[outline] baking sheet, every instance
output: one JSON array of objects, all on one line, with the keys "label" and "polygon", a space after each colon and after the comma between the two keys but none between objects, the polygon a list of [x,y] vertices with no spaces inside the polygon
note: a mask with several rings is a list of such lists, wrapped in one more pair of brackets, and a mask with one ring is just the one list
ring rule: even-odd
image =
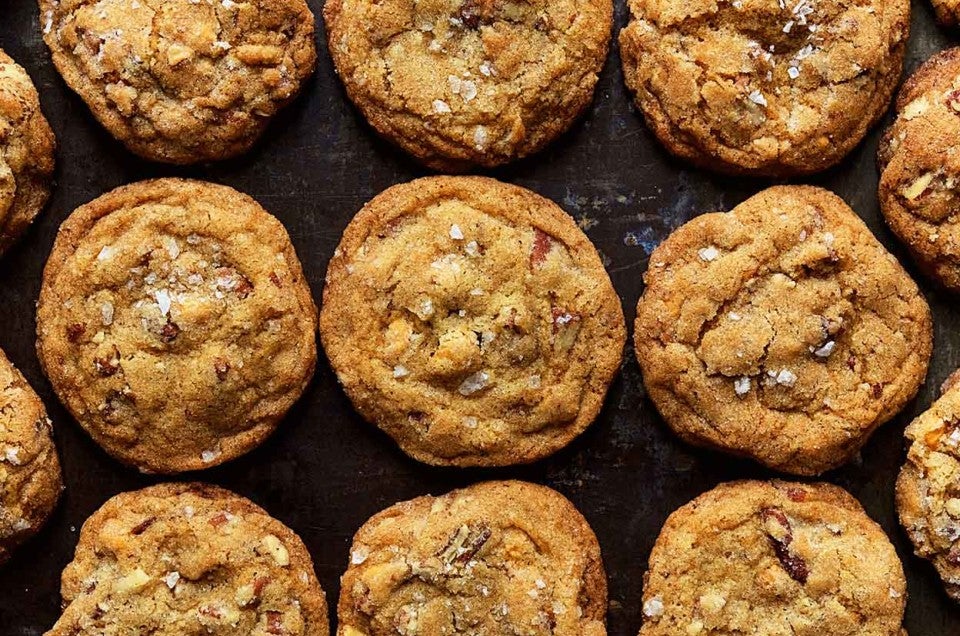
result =
[{"label": "baking sheet", "polygon": [[[49,525],[0,571],[0,634],[41,635],[59,617],[59,575],[72,555],[81,523],[110,496],[159,481],[119,465],[98,448],[60,406],[40,370],[34,349],[34,310],[43,266],[60,223],[77,206],[120,184],[158,176],[189,176],[228,184],[255,197],[287,226],[318,300],[328,261],[346,224],[362,204],[390,185],[428,173],[373,134],[347,100],[333,72],[318,21],[319,68],[300,99],[280,115],[258,148],[244,159],[184,170],[135,159],[97,125],[82,102],[59,80],[40,36],[36,4],[28,0],[0,0],[0,46],[29,71],[40,91],[42,104],[59,140],[57,186],[51,203],[19,246],[0,261],[0,345],[45,400],[53,420],[68,489]],[[335,606],[353,532],[371,515],[394,502],[491,478],[520,478],[550,485],[569,497],[591,522],[603,548],[610,588],[609,634],[634,636],[640,628],[642,576],[651,547],[668,513],[724,480],[773,475],[750,463],[686,446],[670,433],[645,397],[633,351],[628,349],[622,373],[613,385],[598,421],[567,449],[532,466],[490,470],[435,469],[407,459],[387,437],[355,415],[322,355],[316,376],[303,398],[268,442],[239,460],[193,476],[245,494],[294,529],[309,547],[331,607]],[[772,182],[714,176],[671,159],[646,130],[623,85],[615,44],[588,115],[546,152],[489,174],[548,196],[577,218],[601,251],[631,326],[650,251],[673,229],[700,213],[730,208]],[[879,130],[875,130],[838,168],[802,181],[822,185],[840,194],[918,279],[933,307],[936,329],[934,356],[927,384],[902,415],[876,432],[862,453],[862,460],[825,476],[851,491],[886,529],[902,557],[910,585],[906,626],[913,636],[960,634],[960,609],[946,597],[931,566],[915,557],[894,516],[893,485],[904,454],[902,428],[931,402],[941,381],[960,364],[960,311],[957,300],[929,288],[884,226],[877,207],[875,153]],[[935,26],[927,0],[915,1],[907,71],[950,43],[950,36]],[[617,0],[617,30],[626,22],[625,0]],[[308,0],[319,19],[321,0]]]}]

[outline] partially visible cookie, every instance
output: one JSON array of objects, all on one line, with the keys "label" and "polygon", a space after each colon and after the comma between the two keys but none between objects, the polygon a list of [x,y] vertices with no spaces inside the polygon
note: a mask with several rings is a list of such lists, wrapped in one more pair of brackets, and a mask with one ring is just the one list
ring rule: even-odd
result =
[{"label": "partially visible cookie", "polygon": [[620,36],[624,76],[651,130],[671,153],[702,167],[727,173],[785,177],[821,171],[841,161],[861,140],[886,109],[900,76],[909,32],[910,8],[909,0],[867,0],[853,4],[844,0],[629,0],[632,19]]},{"label": "partially visible cookie", "polygon": [[901,522],[912,541],[917,555],[932,561],[943,580],[946,591],[955,600],[960,601],[960,386],[948,382],[941,398],[906,428],[905,435],[910,444],[906,462],[900,473],[897,483],[897,506]]},{"label": "partially visible cookie", "polygon": [[856,499],[835,485],[746,481],[719,485],[676,511],[668,518],[652,551],[644,579],[642,636],[717,635],[762,634],[772,636],[907,636],[901,627],[906,601],[906,581],[897,553],[880,526],[868,517]]},{"label": "partially visible cookie", "polygon": [[27,72],[0,49],[0,255],[19,238],[49,199],[54,165],[55,140],[52,130],[41,112],[38,94]]},{"label": "partially visible cookie", "polygon": [[327,0],[324,11],[331,55],[348,94],[376,131],[434,169],[460,172],[475,166],[493,167],[536,152],[569,128],[589,104],[609,47],[613,13],[612,0],[430,0]]},{"label": "partially visible cookie", "polygon": [[51,433],[51,423],[42,402],[20,373],[0,350],[0,565],[7,560],[14,549],[38,531],[53,511],[63,488],[59,461]]},{"label": "partially visible cookie", "polygon": [[82,529],[73,561],[64,570],[62,580],[63,614],[46,636],[123,636],[133,634],[165,636],[237,635],[327,636],[329,632],[326,602],[309,553],[298,536],[249,500],[211,485],[188,484],[163,484],[113,497],[87,520]]},{"label": "partially visible cookie", "polygon": [[180,179],[159,179],[118,188],[77,209],[62,225],[44,272],[37,317],[39,358],[59,397],[89,434],[114,457],[147,471],[169,473],[206,468],[241,455],[263,442],[302,393],[313,373],[316,359],[316,309],[292,244],[282,224],[251,198],[225,186]]},{"label": "partially visible cookie", "polygon": [[479,177],[433,177],[391,187],[367,204],[349,224],[329,266],[320,323],[323,345],[339,380],[360,413],[392,436],[405,452],[418,460],[437,465],[504,465],[536,461],[564,447],[595,419],[621,360],[626,331],[620,301],[593,245],[568,215],[552,202],[522,188]]},{"label": "partially visible cookie", "polygon": [[931,0],[931,4],[934,10],[937,21],[941,25],[945,27],[956,27],[960,19],[960,1],[956,0]]},{"label": "partially visible cookie", "polygon": [[131,151],[147,159],[178,164],[226,159],[247,151],[263,133],[270,118],[295,97],[315,68],[314,17],[304,0],[124,0],[104,3],[96,0],[39,0],[42,30],[56,66],[68,86],[84,100],[100,123]]},{"label": "partially visible cookie", "polygon": [[680,228],[652,253],[645,279],[646,287],[637,309],[635,347],[649,395],[669,425],[686,441],[749,457],[780,471],[813,476],[851,460],[876,427],[892,418],[915,396],[926,374],[932,349],[932,323],[929,307],[914,282],[853,211],[838,197],[817,187],[783,186],[767,189],[728,212],[702,215]]},{"label": "partially visible cookie", "polygon": [[922,269],[949,290],[960,293],[960,217],[957,213],[960,199],[955,189],[960,183],[960,74],[960,48],[952,48],[938,53],[925,62],[904,84],[897,101],[897,118],[881,140],[878,155],[880,169],[879,196],[882,211],[891,229],[905,243]]},{"label": "partially visible cookie", "polygon": [[393,636],[397,634],[470,634],[481,636],[520,634],[531,636],[604,636],[607,598],[606,580],[599,545],[588,523],[566,498],[549,488],[522,482],[485,482],[438,497],[423,497],[397,504],[372,517],[354,536],[349,566],[342,579],[338,615],[338,636]]}]

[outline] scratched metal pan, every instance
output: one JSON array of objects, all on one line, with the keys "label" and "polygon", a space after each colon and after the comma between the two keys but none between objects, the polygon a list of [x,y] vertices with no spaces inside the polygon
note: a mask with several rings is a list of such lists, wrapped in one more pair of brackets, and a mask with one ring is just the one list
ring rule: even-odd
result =
[{"label": "scratched metal pan", "polygon": [[[225,183],[252,195],[286,224],[318,299],[327,263],[343,229],[360,206],[386,187],[425,174],[423,169],[375,137],[350,105],[333,72],[319,28],[320,67],[300,100],[284,111],[257,150],[242,159],[205,167],[178,169],[147,163],[130,155],[97,125],[84,105],[58,78],[39,35],[37,7],[31,0],[0,0],[0,46],[27,69],[39,87],[43,107],[59,139],[57,186],[51,203],[22,243],[0,262],[0,345],[43,397],[54,421],[68,489],[49,525],[0,571],[0,635],[35,635],[48,629],[60,614],[59,575],[70,559],[83,521],[111,495],[156,482],[113,461],[83,433],[58,403],[41,371],[34,350],[34,309],[44,264],[60,222],[77,206],[118,185],[150,177],[180,174]],[[406,458],[390,440],[354,414],[323,358],[305,397],[266,444],[242,458],[197,476],[252,498],[300,534],[313,555],[322,584],[334,606],[352,534],[368,517],[390,504],[422,494],[443,492],[481,479],[512,477],[548,484],[568,496],[590,520],[603,548],[610,586],[609,631],[615,635],[635,635],[640,625],[641,580],[654,539],[669,512],[724,480],[771,475],[754,464],[687,447],[669,432],[645,395],[631,350],[597,422],[567,449],[532,466],[493,470],[434,469]],[[617,47],[613,48],[589,114],[545,153],[492,174],[550,197],[578,219],[602,253],[631,323],[651,249],[673,229],[703,212],[729,209],[770,182],[722,178],[695,170],[668,157],[643,125],[623,86]],[[936,343],[929,379],[915,402],[871,438],[859,461],[826,476],[854,493],[895,542],[909,578],[908,631],[918,636],[944,636],[960,634],[960,611],[942,591],[933,568],[914,557],[894,514],[893,484],[904,453],[902,427],[933,400],[935,388],[960,362],[960,311],[956,300],[934,291],[920,278],[935,313]],[[876,199],[877,174],[874,161],[878,129],[837,168],[806,180],[838,192],[866,221],[882,242],[906,262],[905,254],[882,223]],[[951,41],[934,23],[927,0],[915,1],[907,71]],[[626,20],[625,0],[616,0],[618,29]],[[321,0],[309,0],[315,15],[320,16]]]}]

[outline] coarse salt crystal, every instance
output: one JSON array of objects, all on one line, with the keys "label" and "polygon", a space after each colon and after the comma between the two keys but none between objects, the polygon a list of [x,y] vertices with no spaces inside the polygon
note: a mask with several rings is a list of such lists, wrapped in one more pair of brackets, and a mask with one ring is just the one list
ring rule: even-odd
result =
[{"label": "coarse salt crystal", "polygon": [[410,374],[408,369],[402,365],[396,365],[393,369],[393,378],[400,378],[405,377]]},{"label": "coarse salt crystal", "polygon": [[461,240],[465,237],[461,229],[458,224],[454,224],[450,226],[449,235],[452,239],[457,240]]},{"label": "coarse salt crystal", "polygon": [[782,369],[776,376],[776,382],[781,385],[788,386],[793,386],[796,382],[798,378],[794,373],[787,369]]},{"label": "coarse salt crystal", "polygon": [[174,589],[181,578],[179,572],[175,571],[171,571],[163,579],[169,589]]},{"label": "coarse salt crystal", "polygon": [[719,256],[719,252],[715,246],[711,246],[704,248],[700,249],[698,253],[700,259],[706,262],[710,262],[715,260]]},{"label": "coarse salt crystal", "polygon": [[483,371],[479,371],[467,377],[459,386],[458,391],[462,396],[469,396],[481,390],[487,386],[490,377],[489,374]]},{"label": "coarse salt crystal", "polygon": [[434,100],[432,104],[434,112],[441,114],[451,113],[451,108],[445,101],[437,99],[438,100]]},{"label": "coarse salt crystal", "polygon": [[169,314],[171,306],[171,299],[169,293],[165,290],[161,289],[156,291],[154,295],[157,304],[163,316],[165,316]]},{"label": "coarse salt crystal", "polygon": [[751,386],[751,379],[745,376],[735,380],[734,385],[735,393],[739,396],[743,396],[750,392]]},{"label": "coarse salt crystal", "polygon": [[767,106],[768,104],[767,100],[759,90],[754,90],[748,95],[748,99],[752,102],[761,106]]},{"label": "coarse salt crystal", "polygon": [[659,595],[650,599],[643,604],[643,612],[646,617],[652,618],[661,616],[664,612],[664,605],[660,596]]}]

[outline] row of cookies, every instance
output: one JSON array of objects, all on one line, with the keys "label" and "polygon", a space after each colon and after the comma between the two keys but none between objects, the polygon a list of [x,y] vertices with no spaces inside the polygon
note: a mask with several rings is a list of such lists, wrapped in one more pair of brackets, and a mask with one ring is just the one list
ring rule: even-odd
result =
[{"label": "row of cookies", "polygon": [[[607,584],[600,546],[587,521],[564,496],[548,488],[522,482],[486,482],[438,497],[426,496],[392,506],[369,519],[354,537],[337,607],[338,636],[386,636],[396,634],[553,634],[557,636],[602,636],[606,634]],[[757,481],[722,484],[671,514],[656,542],[644,578],[642,636],[717,633],[807,634],[900,636],[907,588],[901,564],[886,535],[849,494],[832,485]],[[47,635],[194,634],[272,634],[326,636],[329,632],[326,604],[307,549],[295,533],[248,500],[218,488],[201,484],[163,484],[110,498],[83,526],[74,558],[62,576],[63,614]]]},{"label": "row of cookies", "polygon": [[[671,152],[701,166],[726,172],[784,176],[821,171],[839,162],[859,142],[887,108],[902,69],[911,13],[908,0],[872,0],[860,6],[834,0],[790,2],[747,1],[686,3],[631,0],[631,21],[619,34],[624,76],[651,130]],[[504,3],[487,0],[379,0],[327,0],[324,11],[330,54],[348,95],[376,131],[434,169],[449,171],[495,166],[537,152],[570,127],[590,103],[610,46],[614,9],[612,0],[571,0],[531,3]],[[149,159],[182,164],[223,159],[247,151],[262,134],[270,118],[299,93],[315,68],[314,17],[304,0],[121,0],[105,6],[90,0],[39,0],[41,29],[58,71],[107,130],[134,152]]]}]

